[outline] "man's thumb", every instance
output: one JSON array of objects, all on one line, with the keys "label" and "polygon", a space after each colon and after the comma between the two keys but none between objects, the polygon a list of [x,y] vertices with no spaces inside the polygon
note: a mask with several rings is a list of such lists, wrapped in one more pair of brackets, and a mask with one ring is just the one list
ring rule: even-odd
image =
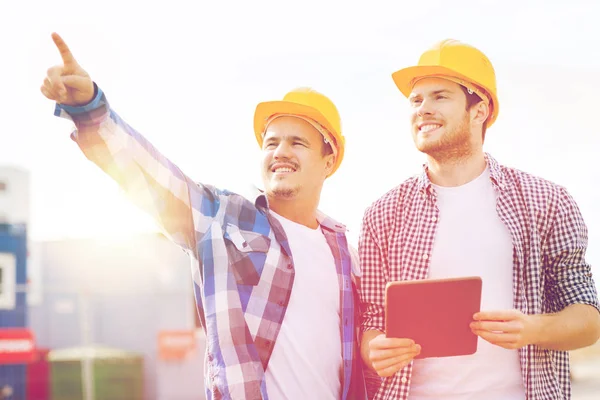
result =
[{"label": "man's thumb", "polygon": [[84,90],[89,90],[90,84],[90,77],[85,77],[74,75],[67,75],[61,77],[62,82],[64,86],[77,90],[86,91]]}]

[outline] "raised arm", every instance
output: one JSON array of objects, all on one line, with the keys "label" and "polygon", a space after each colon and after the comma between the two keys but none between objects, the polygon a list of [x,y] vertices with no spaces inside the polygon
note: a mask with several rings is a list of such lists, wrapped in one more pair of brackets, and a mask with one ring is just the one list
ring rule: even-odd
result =
[{"label": "raised arm", "polygon": [[94,83],[89,75],[77,62],[66,44],[58,34],[54,33],[52,37],[62,59],[62,64],[49,69],[40,91],[48,98],[57,102],[55,115],[74,121],[76,128],[71,137],[78,145],[86,157],[116,181],[134,203],[153,217],[159,226],[170,239],[187,250],[195,250],[196,236],[204,233],[212,221],[220,204],[217,191],[212,187],[195,184],[139,133],[125,122],[111,109],[103,92]]}]

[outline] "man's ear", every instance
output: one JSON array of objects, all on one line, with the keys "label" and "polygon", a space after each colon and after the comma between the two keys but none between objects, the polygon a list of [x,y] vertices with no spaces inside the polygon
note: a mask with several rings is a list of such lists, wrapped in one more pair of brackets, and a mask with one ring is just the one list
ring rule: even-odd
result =
[{"label": "man's ear", "polygon": [[487,121],[491,111],[489,104],[484,101],[480,101],[480,102],[473,106],[470,111],[474,122],[480,123],[483,127]]},{"label": "man's ear", "polygon": [[335,163],[335,155],[333,154],[329,154],[325,157],[327,158],[326,163],[326,174],[328,177],[331,173],[334,167]]}]

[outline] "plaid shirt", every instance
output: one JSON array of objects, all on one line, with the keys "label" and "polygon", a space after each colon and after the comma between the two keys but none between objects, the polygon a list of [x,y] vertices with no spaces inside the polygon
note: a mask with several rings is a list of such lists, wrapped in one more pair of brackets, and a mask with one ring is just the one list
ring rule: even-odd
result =
[{"label": "plaid shirt", "polygon": [[[102,91],[96,87],[97,94],[90,104],[80,107],[56,106],[55,115],[72,120],[77,127],[71,136],[87,157],[120,184],[134,203],[153,216],[166,235],[191,256],[195,297],[200,318],[206,333],[205,383],[207,399],[268,399],[265,372],[286,311],[294,280],[294,262],[286,235],[279,221],[270,214],[265,195],[259,194],[251,201],[237,194],[193,182],[111,109]],[[353,363],[357,355],[353,263],[357,264],[358,256],[353,254],[347,243],[344,226],[323,215],[318,215],[321,228],[334,256],[339,282],[343,371],[340,371],[342,399],[364,398],[364,383],[362,396],[351,388],[351,377],[356,378]],[[359,376],[355,387],[360,388],[362,380]],[[306,329],[320,329],[318,323]]]},{"label": "plaid shirt", "polygon": [[[492,184],[497,194],[497,213],[512,235],[514,247],[513,299],[515,308],[527,314],[555,313],[574,303],[588,304],[600,309],[590,266],[584,261],[587,244],[587,230],[577,205],[565,189],[550,182],[498,164],[492,157],[486,154],[486,160],[490,170]],[[363,310],[362,331],[374,329],[385,332],[384,298],[386,282],[428,278],[429,257],[432,251],[439,212],[436,206],[436,194],[428,177],[426,165],[423,173],[406,181],[380,198],[365,212],[359,250],[362,271],[361,298]],[[528,400],[571,399],[568,352],[548,350],[531,345],[518,350]],[[411,381],[412,363],[393,376],[383,379],[374,399],[407,399]]]}]

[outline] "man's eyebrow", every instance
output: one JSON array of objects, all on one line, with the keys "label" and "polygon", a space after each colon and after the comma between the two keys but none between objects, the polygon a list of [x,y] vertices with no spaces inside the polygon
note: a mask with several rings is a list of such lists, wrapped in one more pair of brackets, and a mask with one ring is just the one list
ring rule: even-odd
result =
[{"label": "man's eyebrow", "polygon": [[298,141],[308,145],[310,145],[310,141],[303,137],[297,136],[290,136],[290,139],[293,141]]},{"label": "man's eyebrow", "polygon": [[[429,95],[435,96],[439,94],[450,94],[454,93],[450,90],[448,89],[437,89],[439,90],[435,90]],[[423,95],[420,93],[414,93],[409,96],[408,97],[409,100],[411,100],[423,98]]]},{"label": "man's eyebrow", "polygon": [[309,145],[311,144],[309,140],[303,137],[295,135],[285,135],[287,136],[280,137],[274,136],[270,136],[264,139],[265,144],[266,143],[271,142],[278,142],[282,140],[297,141]]},{"label": "man's eyebrow", "polygon": [[264,141],[265,143],[267,142],[271,142],[278,141],[279,139],[278,137],[271,135],[272,136],[268,136],[264,135],[267,137],[264,137]]},{"label": "man's eyebrow", "polygon": [[432,93],[434,95],[447,93],[445,94],[452,94],[453,92],[447,89],[439,89],[441,90],[437,90]]}]

